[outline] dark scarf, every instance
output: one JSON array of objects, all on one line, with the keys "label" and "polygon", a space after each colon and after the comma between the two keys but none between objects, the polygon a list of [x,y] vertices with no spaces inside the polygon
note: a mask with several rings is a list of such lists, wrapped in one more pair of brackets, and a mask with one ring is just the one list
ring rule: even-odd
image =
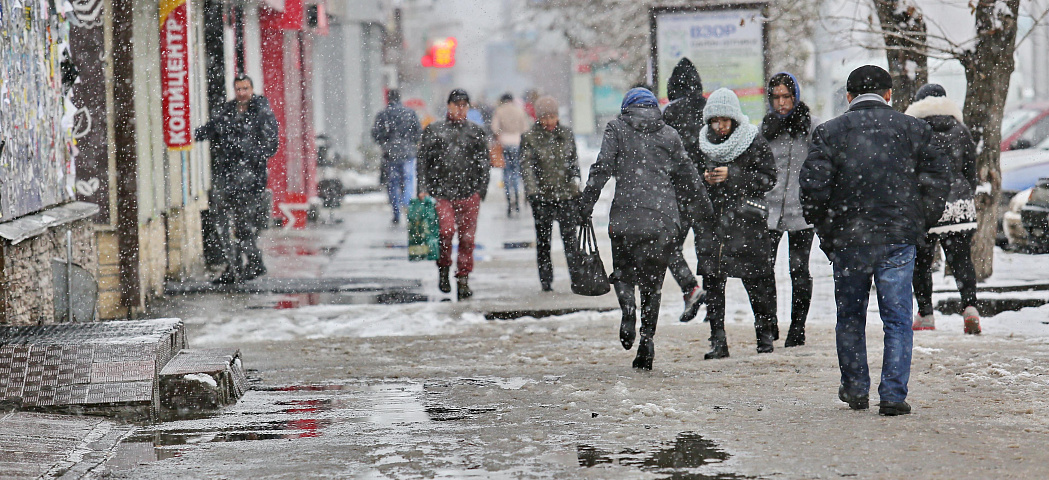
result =
[{"label": "dark scarf", "polygon": [[803,136],[808,134],[811,126],[811,119],[809,107],[803,102],[799,102],[787,117],[780,117],[773,112],[766,114],[762,122],[762,135],[768,140],[772,140],[784,132],[793,137]]}]

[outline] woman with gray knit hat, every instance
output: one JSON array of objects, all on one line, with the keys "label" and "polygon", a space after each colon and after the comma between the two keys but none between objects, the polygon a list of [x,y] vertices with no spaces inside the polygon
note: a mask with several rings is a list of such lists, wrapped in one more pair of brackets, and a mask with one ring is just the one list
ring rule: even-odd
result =
[{"label": "woman with gray knit hat", "polygon": [[695,165],[691,162],[678,133],[664,122],[655,95],[645,88],[634,88],[627,92],[621,106],[621,115],[607,124],[597,161],[591,168],[586,187],[580,198],[580,214],[587,222],[604,186],[612,177],[616,178],[615,194],[609,214],[609,234],[612,245],[613,272],[610,279],[615,289],[622,312],[620,339],[624,348],[630,350],[635,339],[636,312],[635,289],[640,290],[641,328],[637,353],[633,368],[651,370],[654,354],[653,339],[659,315],[662,286],[674,240],[679,236],[682,226],[681,215],[704,218],[712,214],[711,206]]},{"label": "woman with gray knit hat", "polygon": [[755,327],[758,353],[772,353],[777,320],[776,311],[777,305],[775,279],[770,258],[771,242],[767,226],[768,209],[763,197],[777,182],[776,164],[767,142],[742,111],[736,93],[722,87],[711,94],[703,111],[704,126],[700,133],[701,158],[697,159],[704,171],[703,175],[714,210],[714,216],[699,224],[704,228],[695,229],[695,244],[699,267],[698,272],[704,276],[704,288],[707,292],[707,319],[710,324],[712,350],[703,357],[713,359],[729,357],[725,328],[725,286],[728,277],[740,278],[747,291],[755,317]]}]

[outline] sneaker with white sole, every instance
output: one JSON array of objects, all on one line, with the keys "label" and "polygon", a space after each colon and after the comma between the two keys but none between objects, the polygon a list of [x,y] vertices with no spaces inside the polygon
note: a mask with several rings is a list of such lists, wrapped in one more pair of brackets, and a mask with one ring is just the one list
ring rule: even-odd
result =
[{"label": "sneaker with white sole", "polygon": [[934,314],[926,315],[916,314],[914,321],[912,325],[912,330],[916,331],[935,330]]},{"label": "sneaker with white sole", "polygon": [[964,332],[967,334],[979,335],[982,331],[980,323],[979,311],[973,306],[968,306],[963,310],[964,328]]},{"label": "sneaker with white sole", "polygon": [[679,320],[684,323],[693,320],[697,314],[700,307],[705,301],[705,292],[701,287],[697,286],[692,289],[692,291],[684,295],[684,299],[685,305],[684,310]]}]

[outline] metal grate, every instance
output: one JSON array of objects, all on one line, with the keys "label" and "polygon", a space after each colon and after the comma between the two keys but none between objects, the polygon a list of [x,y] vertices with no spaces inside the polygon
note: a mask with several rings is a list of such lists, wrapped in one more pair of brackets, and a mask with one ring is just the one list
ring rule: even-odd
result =
[{"label": "metal grate", "polygon": [[183,325],[179,319],[151,320],[16,327],[0,327],[0,399],[18,400],[23,406],[40,407],[83,405],[154,403],[154,388],[158,372],[185,344]]}]

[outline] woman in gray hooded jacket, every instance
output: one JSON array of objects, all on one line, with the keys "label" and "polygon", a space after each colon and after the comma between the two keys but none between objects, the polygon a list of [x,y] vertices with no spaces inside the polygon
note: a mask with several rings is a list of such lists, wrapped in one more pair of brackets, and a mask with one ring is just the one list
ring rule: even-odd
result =
[{"label": "woman in gray hooded jacket", "polygon": [[761,128],[762,135],[768,142],[776,162],[778,178],[775,187],[764,196],[769,208],[768,226],[771,243],[771,265],[775,264],[779,244],[784,234],[788,235],[788,253],[792,290],[791,323],[783,347],[805,345],[805,325],[812,295],[813,281],[809,271],[809,260],[815,229],[804,220],[800,199],[800,172],[808,154],[813,126],[819,123],[811,118],[808,106],[800,100],[800,88],[795,76],[782,71],[771,78],[766,89],[770,111],[764,117]]}]

